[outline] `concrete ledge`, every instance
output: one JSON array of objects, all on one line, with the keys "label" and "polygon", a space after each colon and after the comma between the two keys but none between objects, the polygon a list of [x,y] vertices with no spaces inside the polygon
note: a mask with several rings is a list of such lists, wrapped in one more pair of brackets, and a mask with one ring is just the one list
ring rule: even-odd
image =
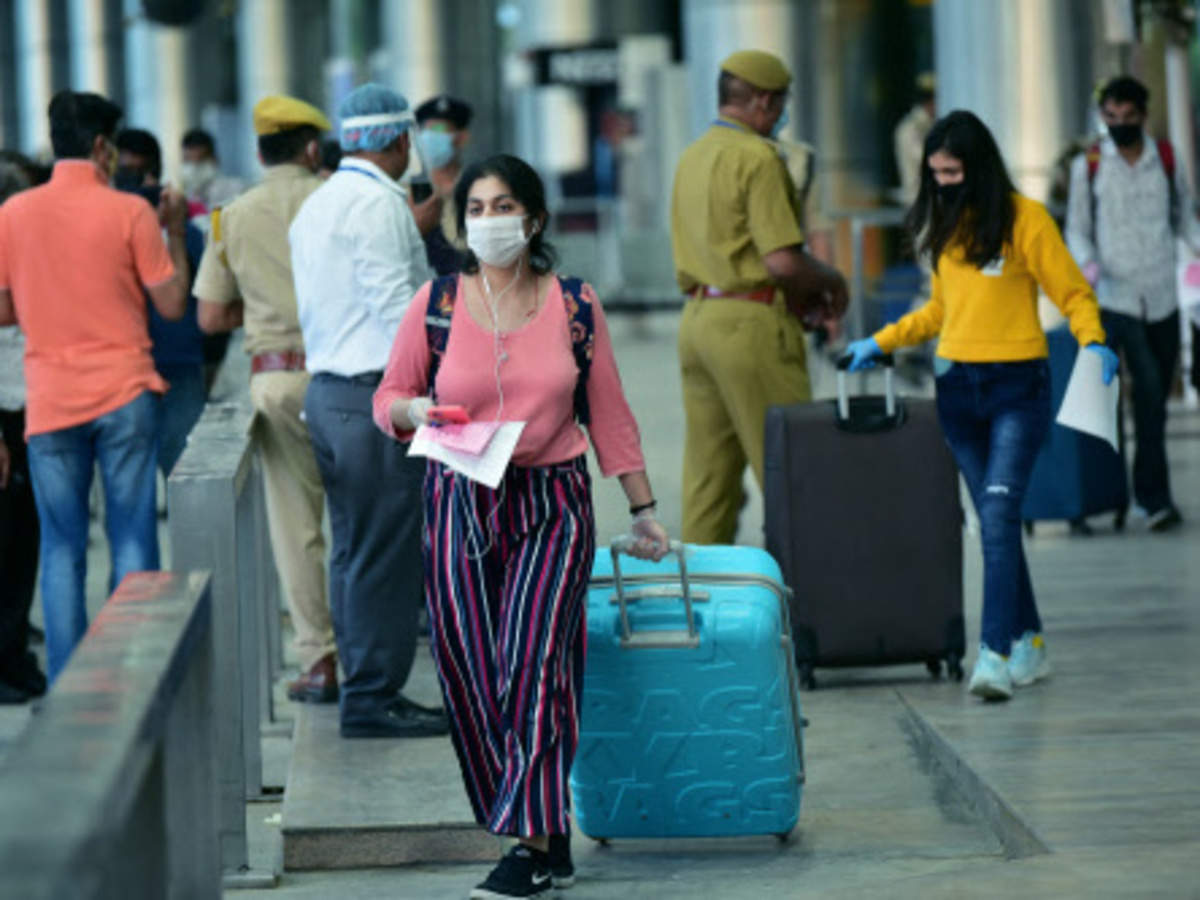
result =
[{"label": "concrete ledge", "polygon": [[285,871],[370,868],[425,863],[493,861],[500,853],[498,841],[475,823],[461,779],[459,767],[449,738],[401,739],[344,739],[339,736],[337,707],[302,705],[297,706],[293,753],[282,813],[283,864]]},{"label": "concrete ledge", "polygon": [[347,829],[293,829],[284,831],[284,869],[288,871],[377,868],[415,864],[462,862],[494,862],[502,851],[498,839],[472,823],[468,826],[430,826],[426,828],[407,826]]},{"label": "concrete ledge", "polygon": [[1009,859],[1018,859],[1052,853],[1050,847],[1020,815],[1009,801],[972,768],[934,724],[927,719],[897,689],[896,694],[904,709],[907,717],[906,724],[915,740],[919,751],[945,772],[951,781],[962,793],[984,822],[993,830]]}]

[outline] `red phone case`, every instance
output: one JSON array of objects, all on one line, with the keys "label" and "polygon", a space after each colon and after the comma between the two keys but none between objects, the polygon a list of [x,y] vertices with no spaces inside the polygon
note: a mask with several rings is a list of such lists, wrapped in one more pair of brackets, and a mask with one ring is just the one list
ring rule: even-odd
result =
[{"label": "red phone case", "polygon": [[470,423],[470,418],[463,406],[453,405],[438,405],[429,408],[427,415],[431,421],[440,424],[466,424]]}]

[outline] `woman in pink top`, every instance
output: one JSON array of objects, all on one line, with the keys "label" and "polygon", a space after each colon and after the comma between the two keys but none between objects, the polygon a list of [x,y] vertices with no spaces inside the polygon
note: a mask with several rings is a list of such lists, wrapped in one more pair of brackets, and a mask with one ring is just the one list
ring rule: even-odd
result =
[{"label": "woman in pink top", "polygon": [[[430,460],[426,473],[424,564],[435,657],[463,777],[478,822],[493,833],[518,837],[518,843],[470,897],[526,897],[569,884],[573,874],[569,848],[567,780],[577,743],[584,654],[584,604],[595,544],[590,482],[585,459],[587,439],[576,418],[584,418],[603,474],[618,477],[630,503],[637,555],[658,560],[667,552],[668,534],[657,521],[636,423],[624,397],[602,308],[590,286],[553,275],[554,252],[542,236],[548,218],[542,183],[532,167],[504,154],[467,168],[456,189],[458,225],[469,246],[463,275],[426,284],[416,294],[399,329],[374,405],[375,420],[388,433],[407,441],[418,425],[432,424],[434,402],[463,407],[473,422],[522,421],[526,423],[502,483],[494,491]],[[446,340],[437,361],[431,343],[438,327]],[[575,395],[582,376],[586,401]],[[575,352],[582,347],[586,377]]]}]

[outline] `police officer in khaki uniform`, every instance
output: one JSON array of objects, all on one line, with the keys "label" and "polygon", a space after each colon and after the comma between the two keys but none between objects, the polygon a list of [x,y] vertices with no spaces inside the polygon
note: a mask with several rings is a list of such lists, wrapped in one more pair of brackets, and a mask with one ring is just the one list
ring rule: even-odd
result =
[{"label": "police officer in khaki uniform", "polygon": [[719,111],[710,128],[681,155],[675,178],[671,210],[673,252],[678,284],[689,297],[680,325],[679,342],[686,424],[683,476],[683,540],[696,543],[732,543],[742,498],[741,478],[748,461],[762,487],[765,419],[768,406],[808,401],[810,397],[803,329],[841,316],[847,303],[846,283],[841,275],[804,251],[796,192],[778,150],[770,141],[784,124],[790,73],[781,60],[763,51],[737,51],[723,62],[718,82]]},{"label": "police officer in khaki uniform", "polygon": [[287,687],[290,699],[313,702],[336,702],[338,692],[335,646],[326,586],[325,549],[322,527],[324,493],[309,435],[301,414],[309,381],[292,277],[288,227],[302,204],[323,182],[315,173],[320,161],[320,135],[332,127],[320,110],[298,99],[273,95],[258,102],[252,113],[261,159],[267,170],[262,182],[212,214],[210,233],[193,289],[199,301],[199,324],[206,333],[226,332],[245,323],[245,349],[251,356],[250,398],[256,411],[256,437],[264,472],[270,539],[296,633],[296,649],[302,669],[301,677]]}]

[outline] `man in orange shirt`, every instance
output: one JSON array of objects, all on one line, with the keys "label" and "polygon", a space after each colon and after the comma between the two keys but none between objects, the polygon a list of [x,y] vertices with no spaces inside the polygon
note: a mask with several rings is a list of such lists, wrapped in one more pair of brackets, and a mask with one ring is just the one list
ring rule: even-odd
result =
[{"label": "man in orange shirt", "polygon": [[108,187],[117,157],[114,136],[122,111],[100,95],[62,91],[53,97],[48,111],[56,162],[50,183],[17,195],[0,208],[0,325],[18,323],[26,336],[27,434],[29,462],[41,526],[42,592],[49,674],[53,682],[86,629],[85,583],[89,492],[94,466],[99,464],[105,492],[106,526],[112,560],[111,589],[129,572],[159,568],[155,495],[157,403],[167,385],[156,372],[151,355],[144,290],[165,319],[181,319],[187,304],[187,266],[184,238],[186,208],[180,195],[167,191],[157,214],[143,199]]}]

